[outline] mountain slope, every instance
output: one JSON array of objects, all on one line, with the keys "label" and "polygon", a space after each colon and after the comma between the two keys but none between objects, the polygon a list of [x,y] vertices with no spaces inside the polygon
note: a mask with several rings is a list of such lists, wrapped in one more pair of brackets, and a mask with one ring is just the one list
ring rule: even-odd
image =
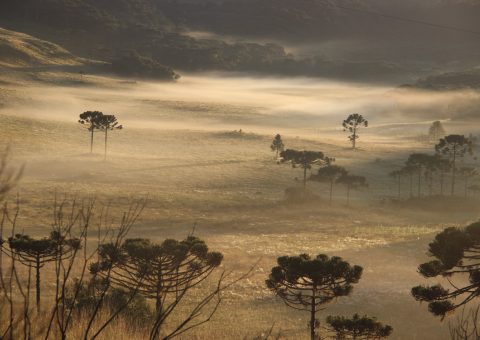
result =
[{"label": "mountain slope", "polygon": [[88,60],[75,56],[65,49],[58,45],[47,41],[35,38],[29,35],[0,28],[0,66],[16,67],[51,66],[77,66],[84,65]]}]

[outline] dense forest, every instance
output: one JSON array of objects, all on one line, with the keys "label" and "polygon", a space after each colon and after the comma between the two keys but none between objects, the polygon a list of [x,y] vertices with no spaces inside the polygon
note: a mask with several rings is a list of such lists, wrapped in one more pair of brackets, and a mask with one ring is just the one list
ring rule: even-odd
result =
[{"label": "dense forest", "polygon": [[[164,66],[180,71],[245,71],[270,74],[320,76],[339,79],[379,81],[411,81],[418,75],[427,75],[435,70],[435,65],[425,65],[426,60],[441,63],[453,53],[473,65],[480,52],[473,43],[475,36],[466,36],[459,40],[455,32],[443,32],[441,41],[435,29],[371,15],[370,11],[382,11],[382,5],[375,1],[362,2],[346,0],[341,2],[309,1],[296,2],[263,0],[259,2],[241,1],[209,2],[141,0],[103,1],[81,0],[27,0],[23,1],[5,0],[0,5],[0,19],[4,27],[34,35],[61,45],[82,56],[112,62],[129,56],[133,53],[154,62],[137,62],[135,74],[142,68],[144,75],[172,79],[172,71],[163,72]],[[455,11],[466,17],[461,26],[468,28],[475,23],[475,14],[480,10],[478,5],[452,2],[431,8],[425,4],[417,15],[429,14],[426,18],[441,19],[443,14]],[[329,54],[328,49],[318,46],[306,53],[294,50],[298,44],[317,44],[342,43],[360,36],[365,37],[355,49],[339,56]],[[421,45],[428,41],[433,47],[419,49],[413,52],[402,46],[402,41],[415,37],[412,44]],[[205,38],[190,35],[190,31],[208,31],[214,34]],[[408,16],[412,10],[408,5],[399,8],[399,13]],[[454,51],[437,52],[448,43]],[[384,48],[371,48],[370,43],[379,41]],[[233,40],[215,34],[236,36]],[[391,48],[392,38],[399,47]],[[151,66],[156,65],[157,71],[152,73]],[[132,75],[131,70],[126,70],[125,75]],[[289,46],[295,46],[292,52]]]}]

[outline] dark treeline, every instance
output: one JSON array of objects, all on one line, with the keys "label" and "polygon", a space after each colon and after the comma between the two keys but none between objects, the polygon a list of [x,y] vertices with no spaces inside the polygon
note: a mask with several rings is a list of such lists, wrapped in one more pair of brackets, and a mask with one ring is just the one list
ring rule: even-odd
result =
[{"label": "dark treeline", "polygon": [[[322,151],[316,151],[285,149],[285,145],[280,134],[277,134],[274,138],[271,145],[271,150],[276,153],[276,157],[277,163],[288,163],[294,168],[300,168],[302,171],[302,179],[303,187],[301,191],[290,188],[286,190],[287,198],[295,200],[305,201],[316,196],[307,191],[307,181],[328,184],[328,189],[330,206],[333,202],[335,185],[341,185],[346,189],[347,205],[350,205],[350,197],[352,190],[357,190],[368,187],[368,182],[365,177],[352,174],[344,167],[334,164],[336,158],[327,156]],[[368,121],[361,115],[356,113],[349,115],[342,123],[343,130],[349,133],[348,139],[352,144],[352,149],[356,151],[356,142],[360,138],[359,132],[362,127],[368,127]]]},{"label": "dark treeline", "polygon": [[286,52],[282,46],[274,43],[260,43],[242,42],[228,43],[219,39],[199,39],[183,34],[179,24],[174,22],[181,14],[165,14],[162,2],[151,0],[97,1],[88,0],[5,0],[0,3],[0,18],[4,27],[28,33],[46,40],[50,40],[82,56],[107,61],[111,65],[102,67],[102,70],[111,71],[128,76],[142,76],[173,80],[179,76],[171,69],[189,71],[219,70],[292,75],[321,76],[351,79],[375,80],[402,75],[405,70],[391,63],[384,62],[352,61],[329,59],[319,56],[297,58]]},{"label": "dark treeline", "polygon": [[433,154],[419,153],[414,153],[409,156],[403,167],[390,173],[390,176],[394,179],[398,198],[407,197],[443,196],[448,195],[453,196],[461,191],[465,197],[471,193],[478,194],[477,185],[472,182],[478,175],[475,163],[470,161],[474,160],[473,155],[473,139],[462,135],[449,135],[439,139],[435,146]]}]

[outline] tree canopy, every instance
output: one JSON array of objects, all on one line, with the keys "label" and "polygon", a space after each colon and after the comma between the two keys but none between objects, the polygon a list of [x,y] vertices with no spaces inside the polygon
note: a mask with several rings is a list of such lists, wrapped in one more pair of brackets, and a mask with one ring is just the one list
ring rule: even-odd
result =
[{"label": "tree canopy", "polygon": [[315,151],[303,151],[288,149],[280,153],[281,162],[286,163],[291,163],[293,168],[299,167],[303,169],[303,184],[304,188],[306,187],[307,175],[307,170],[311,169],[313,165],[329,165],[333,160],[325,156],[323,152]]},{"label": "tree canopy", "polygon": [[286,305],[295,309],[307,311],[311,313],[310,323],[311,339],[315,339],[318,323],[315,315],[321,306],[332,301],[338,297],[347,296],[353,291],[353,285],[359,282],[364,268],[357,266],[353,266],[339,257],[328,257],[327,255],[321,254],[313,258],[306,254],[297,256],[284,256],[277,259],[277,266],[273,267],[266,283],[267,287],[283,300]]},{"label": "tree canopy", "polygon": [[349,139],[352,143],[352,148],[355,149],[356,147],[356,142],[359,137],[358,133],[358,129],[362,127],[368,127],[368,122],[361,114],[355,113],[350,115],[343,121],[342,125],[344,129],[344,131],[348,131],[350,133],[349,138]]},{"label": "tree canopy", "polygon": [[[442,285],[424,286],[422,285],[412,288],[412,294],[417,301],[424,301],[429,302],[429,311],[435,315],[443,316],[475,299],[480,294],[480,222],[476,222],[464,228],[459,228],[451,227],[438,234],[429,246],[429,254],[436,259],[422,264],[418,268],[420,274],[427,278],[441,277],[448,278],[452,289],[445,289]],[[460,277],[468,275],[468,281],[464,283],[461,279],[457,284],[452,281],[455,277]]]},{"label": "tree canopy", "polygon": [[326,321],[328,325],[327,329],[336,334],[335,338],[345,340],[351,339],[356,340],[361,340],[380,339],[389,337],[393,331],[392,327],[388,325],[384,325],[376,320],[376,318],[365,316],[359,316],[358,314],[354,314],[351,318],[340,316],[328,316]]}]

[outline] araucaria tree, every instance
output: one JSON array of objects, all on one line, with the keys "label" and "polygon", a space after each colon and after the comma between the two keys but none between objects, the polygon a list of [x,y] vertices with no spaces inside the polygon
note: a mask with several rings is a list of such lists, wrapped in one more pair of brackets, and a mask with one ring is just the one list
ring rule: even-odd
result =
[{"label": "araucaria tree", "polygon": [[311,169],[313,165],[329,165],[333,160],[325,156],[323,152],[309,151],[301,151],[290,149],[286,150],[281,152],[281,161],[285,163],[291,163],[293,168],[299,167],[303,169],[303,185],[304,189],[306,188],[307,176],[307,171]]},{"label": "araucaria tree", "polygon": [[279,153],[283,151],[284,151],[284,147],[285,147],[280,134],[277,134],[274,138],[270,147],[273,152],[276,152],[276,159],[278,159]]},{"label": "araucaria tree", "polygon": [[374,317],[362,316],[362,317],[355,313],[351,319],[343,316],[328,316],[326,321],[328,325],[326,329],[335,334],[334,338],[344,340],[377,340],[389,337],[393,331],[393,328],[389,325],[384,325],[376,320]]},{"label": "araucaria tree", "polygon": [[101,116],[100,116],[97,123],[98,129],[99,129],[104,132],[105,136],[105,151],[104,158],[106,161],[107,155],[107,151],[108,133],[109,131],[118,130],[122,129],[123,127],[124,126],[120,125],[117,119],[114,115],[103,115]]},{"label": "araucaria tree", "polygon": [[[435,260],[419,265],[419,271],[425,278],[431,278],[438,277],[447,278],[452,289],[446,289],[439,284],[431,286],[417,286],[412,289],[412,295],[418,301],[424,301],[429,302],[429,311],[435,315],[444,317],[449,312],[453,311],[478,297],[480,290],[480,221],[462,229],[451,227],[436,235],[435,239],[429,246],[429,253]],[[454,282],[454,278],[459,278],[458,282]]]},{"label": "araucaria tree", "polygon": [[79,123],[85,126],[90,134],[90,151],[92,154],[93,150],[94,132],[99,129],[99,121],[101,116],[102,118],[103,114],[104,113],[97,111],[86,111],[79,115]]},{"label": "araucaria tree", "polygon": [[351,205],[350,204],[350,196],[351,190],[358,190],[362,188],[366,188],[368,187],[368,183],[365,177],[355,175],[347,174],[337,179],[337,183],[345,186],[347,190],[347,206]]},{"label": "araucaria tree", "polygon": [[349,115],[346,120],[344,120],[342,125],[344,129],[344,131],[350,132],[349,139],[352,143],[352,148],[355,149],[356,147],[356,141],[359,137],[358,133],[358,129],[362,127],[368,127],[368,122],[361,114],[356,113]]},{"label": "araucaria tree", "polygon": [[359,266],[353,266],[339,257],[330,257],[322,254],[312,258],[306,254],[298,256],[285,256],[277,259],[278,266],[273,267],[270,275],[266,283],[267,287],[283,300],[286,305],[298,310],[308,311],[310,314],[310,321],[309,323],[311,340],[317,339],[317,331],[319,327],[319,322],[317,318],[317,313],[323,305],[330,302],[339,297],[347,296],[352,292],[353,286],[351,285],[358,283],[363,272],[363,268]]},{"label": "araucaria tree", "polygon": [[331,205],[333,198],[334,185],[337,180],[343,176],[347,175],[347,170],[340,166],[334,165],[329,165],[325,167],[321,167],[316,174],[311,176],[309,180],[320,182],[324,182],[329,183],[329,201]]},{"label": "araucaria tree", "polygon": [[56,232],[52,232],[49,238],[34,239],[27,235],[17,234],[15,236],[8,239],[9,251],[3,249],[9,256],[14,257],[20,261],[23,265],[31,267],[35,269],[36,277],[36,298],[37,308],[40,308],[41,286],[41,269],[49,262],[57,261],[59,257],[66,258],[75,250],[78,250],[81,244],[79,239],[75,238],[67,239]]},{"label": "araucaria tree", "polygon": [[451,185],[451,195],[453,196],[455,193],[456,169],[457,170],[456,164],[458,159],[464,157],[467,153],[470,154],[472,153],[472,144],[471,140],[463,135],[448,135],[440,140],[438,144],[435,147],[437,154],[447,156],[451,163],[452,174]]},{"label": "araucaria tree", "polygon": [[[128,290],[132,287],[138,287],[138,293],[155,301],[156,311],[156,316],[151,329],[150,338],[157,339],[168,318],[180,305],[187,293],[205,281],[222,262],[223,254],[216,252],[211,252],[202,240],[192,236],[182,241],[169,239],[160,244],[156,244],[144,239],[127,239],[119,249],[112,244],[105,244],[99,248],[100,262],[91,265],[91,272],[95,275],[106,278],[114,285]],[[172,320],[170,324],[171,328],[161,338],[170,339],[203,322],[195,320],[200,316],[202,310],[215,298],[218,292],[214,290],[213,293],[209,293],[194,307],[189,315],[183,320],[175,320],[179,323],[175,327]],[[221,289],[219,283],[216,289]]]}]

